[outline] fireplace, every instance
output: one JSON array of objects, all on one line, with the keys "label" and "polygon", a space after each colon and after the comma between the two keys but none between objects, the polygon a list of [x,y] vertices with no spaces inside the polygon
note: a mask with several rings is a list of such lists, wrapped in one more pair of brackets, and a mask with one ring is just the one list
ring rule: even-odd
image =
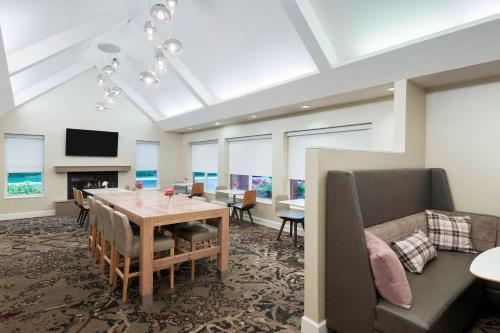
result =
[{"label": "fireplace", "polygon": [[67,199],[73,199],[73,195],[72,186],[80,190],[85,189],[100,188],[104,188],[103,182],[108,182],[108,187],[118,187],[118,171],[104,171],[100,172],[67,172]]}]

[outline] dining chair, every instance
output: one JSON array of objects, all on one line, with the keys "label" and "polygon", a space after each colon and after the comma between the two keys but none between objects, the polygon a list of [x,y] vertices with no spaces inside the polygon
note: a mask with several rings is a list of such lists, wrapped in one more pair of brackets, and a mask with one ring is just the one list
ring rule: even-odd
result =
[{"label": "dining chair", "polygon": [[[123,282],[121,299],[124,304],[127,300],[129,279],[135,277],[139,276],[139,271],[134,272],[130,272],[130,266],[133,259],[139,258],[140,252],[140,236],[133,232],[127,216],[120,212],[114,210],[113,215],[115,230],[115,241],[112,254],[111,276],[113,289],[117,283],[117,277],[121,278]],[[169,235],[155,233],[153,243],[153,253],[160,254],[169,251],[169,255],[172,256],[175,254],[175,240]],[[170,272],[170,288],[174,288],[174,264],[168,268]],[[123,257],[123,265],[121,263],[121,257]],[[123,266],[123,270],[120,268]]]},{"label": "dining chair", "polygon": [[96,208],[96,237],[94,249],[94,255],[96,260],[100,267],[100,263],[102,254],[102,243],[104,232],[104,219],[100,216],[102,216],[102,210],[101,206],[103,206],[103,203],[99,200],[95,199],[94,201],[94,205]]},{"label": "dining chair", "polygon": [[297,227],[298,223],[301,223],[304,229],[304,213],[294,212],[290,209],[289,205],[279,202],[281,201],[285,201],[289,199],[288,195],[284,194],[280,194],[275,196],[274,200],[275,212],[278,217],[282,219],[282,223],[277,239],[279,242],[283,230],[287,222],[291,223],[290,224],[290,237],[294,236],[294,245],[297,246]]},{"label": "dining chair", "polygon": [[[213,246],[213,240],[216,240],[218,236],[218,231],[217,227],[199,221],[190,222],[181,224],[175,229],[174,234],[174,238],[176,239],[180,238],[189,243],[190,249],[191,252],[196,251],[197,247],[206,248]],[[195,275],[195,260],[191,260],[190,275],[190,279],[192,285],[194,283]],[[207,199],[203,197],[193,197],[192,200],[207,201]]]},{"label": "dining chair", "polygon": [[84,199],[84,197],[82,191],[75,189],[76,199],[77,205],[80,209],[80,213],[78,218],[77,221],[81,227],[83,226],[87,217],[89,211],[89,207],[87,202]]},{"label": "dining chair", "polygon": [[198,196],[203,196],[204,194],[204,184],[202,183],[194,183],[192,186],[191,195],[189,196],[190,198]]},{"label": "dining chair", "polygon": [[[100,217],[103,221],[103,236],[101,240],[100,269],[101,273],[105,272],[106,265],[109,265],[111,269],[112,257],[113,251],[115,243],[115,230],[113,216],[113,209],[108,206],[104,204],[100,206]],[[110,269],[109,277],[109,281],[111,285],[112,270]]]},{"label": "dining chair", "polygon": [[95,255],[95,251],[97,236],[97,213],[96,208],[97,210],[96,200],[91,196],[90,196],[86,199],[88,199],[89,211],[89,218],[88,239],[88,243],[89,251],[92,257],[96,256]]},{"label": "dining chair", "polygon": [[246,210],[250,218],[252,224],[254,224],[253,218],[251,214],[251,209],[255,206],[256,202],[256,191],[254,190],[249,190],[244,193],[243,201],[232,205],[233,209],[232,215],[231,216],[231,220],[235,219],[234,218],[234,217],[238,218],[238,210],[240,213],[240,219],[243,220],[243,214]]},{"label": "dining chair", "polygon": [[229,197],[229,194],[220,192],[218,191],[223,190],[227,190],[228,188],[228,186],[218,186],[216,187],[215,198],[214,203],[222,203],[228,207],[235,203],[233,199]]}]

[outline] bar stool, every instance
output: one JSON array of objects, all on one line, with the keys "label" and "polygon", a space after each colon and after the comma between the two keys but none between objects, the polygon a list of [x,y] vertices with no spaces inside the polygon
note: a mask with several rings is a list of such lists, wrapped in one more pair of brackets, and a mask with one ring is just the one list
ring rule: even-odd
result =
[{"label": "bar stool", "polygon": [[239,203],[232,204],[233,210],[231,217],[231,221],[235,215],[237,219],[238,217],[238,211],[240,211],[240,219],[243,220],[243,214],[246,210],[247,211],[250,218],[252,224],[254,224],[253,218],[250,210],[255,206],[256,202],[256,191],[254,190],[249,190],[251,191],[246,191],[244,194],[243,201]]},{"label": "bar stool", "polygon": [[278,217],[282,219],[282,223],[277,239],[279,242],[283,230],[287,222],[291,223],[290,224],[290,236],[294,235],[294,244],[296,247],[297,241],[297,227],[298,223],[301,223],[304,229],[304,217],[305,219],[304,213],[292,212],[287,204],[280,203],[280,201],[286,201],[289,197],[285,193],[280,195],[276,195],[274,199],[275,212]]},{"label": "bar stool", "polygon": [[202,183],[194,183],[192,186],[191,194],[189,197],[191,198],[199,196],[202,197],[204,194],[204,184]]},{"label": "bar stool", "polygon": [[[112,284],[115,289],[117,282],[117,277],[121,278],[123,282],[122,291],[122,301],[124,304],[127,300],[128,285],[129,279],[134,277],[139,276],[139,271],[135,272],[130,272],[130,268],[131,260],[139,257],[140,251],[140,236],[133,233],[127,216],[120,212],[114,210],[113,215],[115,230],[115,244],[112,255],[113,260],[111,269],[112,273]],[[155,234],[154,238],[153,247],[154,254],[168,251],[171,257],[175,254],[175,242],[171,237],[163,235]],[[170,273],[170,288],[174,288],[174,265],[169,267]],[[123,270],[120,269],[120,256],[123,256]]]},{"label": "bar stool", "polygon": [[95,251],[97,236],[97,206],[95,200],[92,196],[88,196],[89,214],[89,220],[88,237],[88,241],[89,251],[92,257],[96,256],[95,255]]}]

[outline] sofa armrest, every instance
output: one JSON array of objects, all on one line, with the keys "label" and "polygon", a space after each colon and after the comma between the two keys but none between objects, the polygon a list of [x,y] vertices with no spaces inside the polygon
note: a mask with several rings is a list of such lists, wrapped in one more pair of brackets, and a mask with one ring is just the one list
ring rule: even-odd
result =
[{"label": "sofa armrest", "polygon": [[497,216],[487,215],[474,213],[462,212],[452,212],[438,211],[446,215],[453,216],[468,216],[471,218],[472,230],[472,240],[473,246],[476,251],[482,252],[492,248],[498,246],[500,240],[499,219]]}]

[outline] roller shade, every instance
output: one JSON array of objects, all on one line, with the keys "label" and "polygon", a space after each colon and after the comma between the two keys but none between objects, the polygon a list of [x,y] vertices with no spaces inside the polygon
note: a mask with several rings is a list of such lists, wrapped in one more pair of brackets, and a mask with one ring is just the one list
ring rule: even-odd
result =
[{"label": "roller shade", "polygon": [[5,162],[7,173],[22,173],[43,172],[44,160],[44,140],[43,136],[15,135],[6,135],[4,144],[5,150]]},{"label": "roller shade", "polygon": [[136,148],[136,170],[139,171],[158,170],[159,152],[159,142],[137,141]]},{"label": "roller shade", "polygon": [[348,126],[293,132],[287,133],[288,139],[288,175],[289,179],[305,180],[305,156],[306,148],[332,148],[354,150],[370,150],[372,145],[372,135],[371,124],[364,124],[360,125]]},{"label": "roller shade", "polygon": [[268,135],[263,136],[229,139],[229,174],[261,176],[272,176],[272,137]]},{"label": "roller shade", "polygon": [[218,173],[218,145],[217,141],[207,141],[203,142],[199,142],[191,143],[191,168],[192,172]]}]

